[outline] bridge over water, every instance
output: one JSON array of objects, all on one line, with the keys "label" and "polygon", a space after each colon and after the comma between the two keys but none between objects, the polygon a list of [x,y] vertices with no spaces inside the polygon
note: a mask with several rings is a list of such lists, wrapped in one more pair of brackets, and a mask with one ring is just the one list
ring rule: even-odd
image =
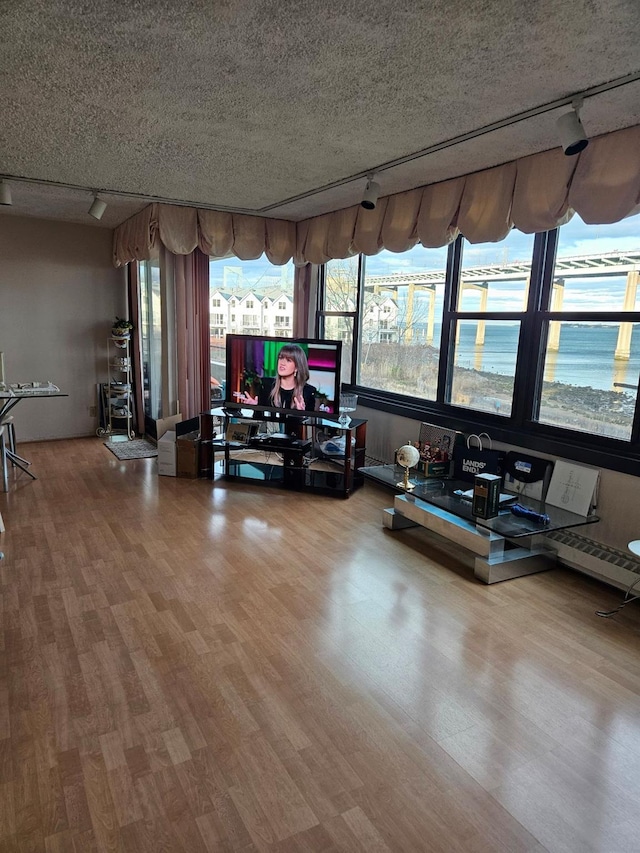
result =
[{"label": "bridge over water", "polygon": [[[550,311],[562,311],[567,280],[626,276],[624,299],[618,310],[631,312],[636,309],[637,292],[640,281],[640,249],[627,252],[615,251],[599,254],[559,258],[555,262]],[[427,294],[428,305],[426,340],[433,341],[436,287],[444,285],[445,270],[427,270],[420,273],[400,273],[366,276],[364,288],[376,294],[392,294],[397,303],[400,290],[406,290],[406,323],[403,337],[406,343],[412,340],[416,293]],[[525,281],[522,311],[526,308],[531,264],[527,262],[517,262],[486,265],[464,268],[461,273],[461,294],[469,290],[478,291],[480,296],[480,312],[486,311],[490,283],[507,281]],[[614,358],[622,360],[629,359],[633,323],[620,323]],[[551,321],[548,343],[549,350],[559,350],[560,321]],[[479,319],[476,334],[476,345],[483,345],[486,321]]]}]

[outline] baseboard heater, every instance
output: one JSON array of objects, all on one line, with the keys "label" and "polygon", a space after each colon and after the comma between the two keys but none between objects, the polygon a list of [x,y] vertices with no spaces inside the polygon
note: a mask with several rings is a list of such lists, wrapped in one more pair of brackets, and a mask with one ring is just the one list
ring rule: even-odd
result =
[{"label": "baseboard heater", "polygon": [[587,539],[568,529],[567,531],[553,531],[544,536],[550,541],[551,547],[556,551],[559,562],[618,588],[626,590],[640,572],[640,561],[636,560],[627,552]]}]

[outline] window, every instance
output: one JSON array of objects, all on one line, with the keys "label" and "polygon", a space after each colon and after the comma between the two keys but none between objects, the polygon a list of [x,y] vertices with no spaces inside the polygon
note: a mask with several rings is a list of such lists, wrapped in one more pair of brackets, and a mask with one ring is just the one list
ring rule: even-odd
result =
[{"label": "window", "polygon": [[534,238],[513,229],[503,243],[473,246],[464,240],[461,251],[462,260],[457,290],[457,310],[452,311],[447,318],[453,343],[450,391],[447,401],[455,405],[505,416],[511,415],[521,325],[526,311]]},{"label": "window", "polygon": [[598,226],[585,225],[577,215],[559,230],[557,252],[547,303],[548,310],[543,314],[541,332],[543,343],[544,373],[538,417],[540,423],[569,427],[574,430],[628,441],[631,437],[638,393],[638,378],[640,371],[640,307],[638,289],[640,274],[640,217],[636,216],[612,225]]},{"label": "window", "polygon": [[360,284],[363,266],[363,258],[351,258],[342,260],[333,260],[324,265],[321,291],[325,309],[319,312],[317,324],[318,334],[328,340],[339,340],[343,341],[341,371],[341,382],[351,384],[354,380],[354,346],[357,332],[356,323],[361,290]]},{"label": "window", "polygon": [[432,400],[436,399],[440,352],[439,351],[447,260],[447,248],[426,250],[420,245],[401,255],[386,251],[366,260],[366,270],[363,279],[361,344],[358,371],[358,384],[389,393]]},{"label": "window", "polygon": [[211,303],[212,307],[219,308],[221,305],[221,299],[219,298],[214,298]]},{"label": "window", "polygon": [[[284,329],[276,329],[276,318],[272,319],[269,306],[276,299],[286,297],[292,305],[294,269],[292,262],[282,266],[272,265],[265,256],[256,260],[246,261],[235,260],[233,265],[229,265],[229,259],[211,259],[209,264],[210,280],[210,294],[221,293],[227,298],[230,309],[237,309],[239,304],[247,311],[239,314],[234,310],[230,313],[229,328],[225,328],[225,314],[212,314],[210,319],[211,327],[211,365],[212,377],[222,384],[226,379],[226,332],[240,334],[260,334],[290,336]],[[265,310],[263,318],[250,309]],[[291,327],[291,321],[285,318],[287,327]]]},{"label": "window", "polygon": [[285,310],[287,309],[287,305],[286,301],[279,301],[278,304],[278,310]]},{"label": "window", "polygon": [[158,260],[148,260],[138,263],[140,287],[140,331],[142,354],[143,392],[143,403],[145,416],[154,419],[160,418],[162,414],[162,346],[160,270]]},{"label": "window", "polygon": [[343,338],[354,356],[351,384],[357,388],[362,404],[419,419],[451,424],[467,432],[487,431],[499,440],[594,464],[594,451],[599,465],[640,474],[640,408],[637,401],[640,365],[640,213],[610,226],[585,225],[577,215],[560,229],[531,236],[514,230],[499,244],[473,245],[460,238],[448,247],[434,250],[417,246],[401,255],[385,251],[371,257],[326,263],[317,325],[326,338]]},{"label": "window", "polygon": [[456,405],[506,416],[511,414],[517,354],[520,332],[520,323],[493,322],[485,336],[486,321],[459,320],[456,325],[450,402]]}]

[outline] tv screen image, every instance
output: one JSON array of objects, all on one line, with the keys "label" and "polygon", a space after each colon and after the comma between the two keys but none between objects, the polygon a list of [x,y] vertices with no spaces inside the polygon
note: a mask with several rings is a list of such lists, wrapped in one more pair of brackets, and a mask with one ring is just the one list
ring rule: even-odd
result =
[{"label": "tv screen image", "polygon": [[311,339],[300,339],[228,334],[226,338],[226,405],[238,408],[251,408],[260,412],[279,413],[303,412],[331,415],[338,414],[339,404],[342,342]]}]

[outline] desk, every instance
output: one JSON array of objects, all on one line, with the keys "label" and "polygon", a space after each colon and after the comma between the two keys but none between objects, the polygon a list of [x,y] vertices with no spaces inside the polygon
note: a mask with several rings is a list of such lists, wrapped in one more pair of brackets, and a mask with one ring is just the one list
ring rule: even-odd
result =
[{"label": "desk", "polygon": [[[0,391],[0,424],[4,421],[9,412],[20,402],[25,399],[49,397],[65,397],[69,395],[62,392],[56,387],[25,387],[21,388],[13,388],[7,391]],[[25,472],[33,479],[38,479],[29,469],[30,462],[14,453],[10,453],[9,456],[11,462]],[[6,458],[4,454],[2,460],[4,481],[6,484],[7,479],[6,470]]]},{"label": "desk", "polygon": [[[528,497],[523,501],[534,511],[547,513],[550,522],[543,524],[513,515],[508,508],[502,509],[496,518],[483,519],[473,516],[470,501],[457,496],[454,491],[469,489],[469,484],[454,480],[430,479],[415,475],[409,479],[416,485],[413,491],[399,494],[394,498],[394,507],[383,510],[383,526],[393,530],[416,526],[422,526],[447,538],[476,554],[474,569],[476,577],[488,584],[529,574],[551,568],[555,562],[555,553],[544,539],[544,533],[598,522],[597,515],[583,516],[549,505],[545,505]],[[396,465],[367,466],[361,470],[365,477],[393,488],[403,475],[404,469]]]}]

